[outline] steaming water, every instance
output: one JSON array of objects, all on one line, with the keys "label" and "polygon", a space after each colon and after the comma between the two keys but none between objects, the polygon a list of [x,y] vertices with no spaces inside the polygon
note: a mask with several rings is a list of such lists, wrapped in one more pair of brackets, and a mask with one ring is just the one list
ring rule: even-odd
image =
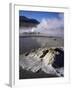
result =
[{"label": "steaming water", "polygon": [[25,37],[20,37],[19,42],[19,47],[20,51],[19,49],[20,53],[21,54],[28,51],[28,52],[32,50],[30,49],[35,49],[43,47],[63,47],[64,43],[63,42],[63,38],[57,37],[59,38],[55,37],[51,37],[53,38],[47,37],[36,37],[32,36],[34,37],[29,37],[23,38]]}]

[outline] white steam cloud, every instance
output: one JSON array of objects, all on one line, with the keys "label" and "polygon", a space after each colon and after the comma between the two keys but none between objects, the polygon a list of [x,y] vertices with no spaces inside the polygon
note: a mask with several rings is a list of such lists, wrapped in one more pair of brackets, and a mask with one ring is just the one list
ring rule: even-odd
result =
[{"label": "white steam cloud", "polygon": [[50,35],[53,36],[59,36],[63,37],[64,35],[64,19],[63,14],[59,14],[59,18],[49,18],[51,19],[47,18],[43,18],[39,25],[35,28],[31,28],[33,29],[30,31],[35,32],[39,32],[48,34],[50,37]]}]

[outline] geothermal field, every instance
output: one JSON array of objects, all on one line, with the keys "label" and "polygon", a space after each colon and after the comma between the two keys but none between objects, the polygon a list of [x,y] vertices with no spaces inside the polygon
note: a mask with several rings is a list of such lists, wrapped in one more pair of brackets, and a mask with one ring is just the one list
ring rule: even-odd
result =
[{"label": "geothermal field", "polygon": [[[64,33],[63,18],[63,14],[61,13],[56,13],[52,12],[54,13],[48,12],[50,13],[32,12],[31,13],[29,12],[22,11],[20,12],[19,21],[19,79],[24,79],[41,78],[55,78],[64,77]],[[34,18],[32,18],[31,19],[29,15],[32,15],[32,17],[34,16]],[[38,16],[40,15],[41,17]],[[45,17],[47,18],[44,18]]]}]

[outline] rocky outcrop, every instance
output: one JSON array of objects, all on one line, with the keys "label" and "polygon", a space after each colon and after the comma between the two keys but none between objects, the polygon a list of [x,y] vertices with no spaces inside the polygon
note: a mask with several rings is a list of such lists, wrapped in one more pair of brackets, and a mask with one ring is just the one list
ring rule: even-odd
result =
[{"label": "rocky outcrop", "polygon": [[40,48],[36,50],[33,49],[32,51],[28,53],[28,52],[25,53],[21,55],[20,56],[19,64],[21,68],[22,66],[22,69],[36,73],[37,72],[41,70],[42,71],[46,73],[46,74],[50,74],[60,76],[64,76],[63,71],[64,73],[63,69],[64,71],[63,67],[64,69],[64,52],[63,48],[58,48],[52,47],[54,48]]}]

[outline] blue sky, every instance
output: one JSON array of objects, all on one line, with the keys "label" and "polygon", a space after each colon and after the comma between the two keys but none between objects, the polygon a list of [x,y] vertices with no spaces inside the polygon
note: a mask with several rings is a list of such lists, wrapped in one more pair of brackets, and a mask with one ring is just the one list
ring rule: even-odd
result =
[{"label": "blue sky", "polygon": [[60,19],[59,14],[63,14],[64,13],[52,12],[47,12],[35,11],[26,11],[20,10],[19,13],[20,16],[25,16],[29,18],[37,19],[39,21],[43,20],[41,19],[44,18],[56,18]]}]

